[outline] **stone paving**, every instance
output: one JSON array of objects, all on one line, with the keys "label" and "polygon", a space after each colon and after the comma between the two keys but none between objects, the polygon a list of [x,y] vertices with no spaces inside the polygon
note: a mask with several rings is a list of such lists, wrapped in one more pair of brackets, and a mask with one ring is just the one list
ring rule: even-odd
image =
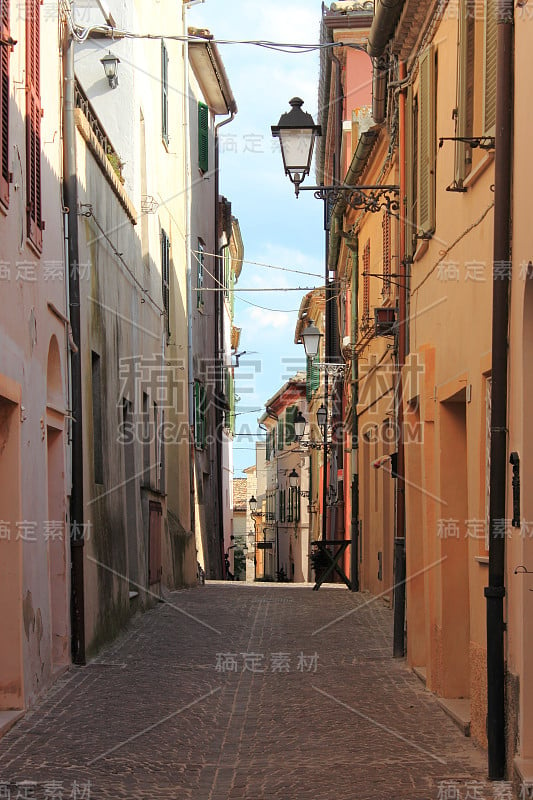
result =
[{"label": "stone paving", "polygon": [[374,800],[396,799],[455,800],[508,797],[505,787],[485,782],[486,755],[457,729],[403,661],[391,659],[392,613],[377,599],[336,586],[315,592],[308,587],[209,583],[196,589],[169,594],[166,602],[135,618],[123,635],[84,668],[71,668],[35,708],[0,741],[0,798],[52,800],[108,798],[167,800]]}]

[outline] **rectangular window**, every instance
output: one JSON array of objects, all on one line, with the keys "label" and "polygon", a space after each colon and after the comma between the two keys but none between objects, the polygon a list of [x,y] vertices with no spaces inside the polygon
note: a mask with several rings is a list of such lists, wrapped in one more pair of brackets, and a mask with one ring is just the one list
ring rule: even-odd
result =
[{"label": "rectangular window", "polygon": [[41,194],[41,121],[40,84],[40,0],[26,0],[26,146],[27,176],[26,195],[27,217],[27,234],[29,239],[38,250],[42,250],[42,232],[44,228],[42,219]]},{"label": "rectangular window", "polygon": [[167,331],[167,336],[170,336],[170,241],[166,232],[162,228],[161,233],[161,266],[162,288],[163,309],[165,314]]},{"label": "rectangular window", "polygon": [[168,65],[169,61],[168,52],[164,41],[161,42],[161,90],[162,124],[162,138],[167,146],[169,143],[169,114],[168,91]]},{"label": "rectangular window", "polygon": [[206,417],[207,407],[207,395],[205,387],[198,381],[194,381],[194,438],[195,446],[199,449],[204,449],[206,445],[207,433],[207,421]]},{"label": "rectangular window", "polygon": [[204,296],[203,292],[204,280],[204,269],[205,249],[205,245],[202,240],[198,240],[197,267],[197,280],[196,284],[197,292],[197,308],[201,309],[204,305]]},{"label": "rectangular window", "polygon": [[150,421],[149,414],[150,408],[149,397],[147,393],[143,391],[142,396],[142,408],[143,420],[142,424],[143,434],[142,456],[143,460],[143,484],[149,487],[150,483]]},{"label": "rectangular window", "polygon": [[436,164],[436,60],[434,47],[430,46],[422,54],[419,64],[420,75],[419,98],[418,139],[418,187],[417,191],[418,205],[418,233],[423,236],[429,236],[435,231]]},{"label": "rectangular window", "polygon": [[102,396],[101,373],[101,360],[98,354],[92,351],[91,355],[92,375],[92,405],[93,427],[93,458],[94,482],[98,484],[104,484],[103,473],[103,461]]},{"label": "rectangular window", "polygon": [[[9,183],[10,179],[9,170],[9,98],[10,94],[9,77],[9,59],[11,48],[5,44],[0,46],[1,83],[0,88],[0,134],[1,156],[0,185],[0,201],[7,206],[9,202]],[[4,42],[9,41],[10,31],[10,5],[9,0],[0,0],[0,39]]]},{"label": "rectangular window", "polygon": [[202,172],[207,172],[209,165],[209,111],[208,106],[200,102],[198,105],[198,159],[199,167]]},{"label": "rectangular window", "polygon": [[389,299],[391,294],[391,218],[389,213],[385,211],[382,222],[383,260],[383,278],[382,295],[384,299]]},{"label": "rectangular window", "polygon": [[363,251],[363,286],[362,309],[362,328],[368,327],[370,318],[370,240],[368,240]]},{"label": "rectangular window", "polygon": [[160,412],[157,403],[153,402],[153,407],[154,445],[155,482],[154,489],[158,492],[160,488],[161,464],[162,448]]}]

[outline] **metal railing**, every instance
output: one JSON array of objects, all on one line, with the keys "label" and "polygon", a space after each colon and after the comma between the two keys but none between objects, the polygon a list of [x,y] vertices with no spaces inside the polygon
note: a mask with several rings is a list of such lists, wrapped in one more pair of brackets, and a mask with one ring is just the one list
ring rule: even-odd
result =
[{"label": "metal railing", "polygon": [[83,113],[90,127],[97,139],[119,179],[123,179],[122,173],[123,163],[115,149],[111,143],[108,136],[93,107],[87,97],[78,80],[75,80],[75,104]]}]

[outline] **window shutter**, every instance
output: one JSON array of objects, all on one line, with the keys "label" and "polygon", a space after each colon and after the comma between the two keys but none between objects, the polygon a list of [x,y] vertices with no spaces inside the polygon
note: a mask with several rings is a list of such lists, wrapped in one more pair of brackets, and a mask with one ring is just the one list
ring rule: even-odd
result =
[{"label": "window shutter", "polygon": [[209,132],[209,111],[208,106],[202,103],[198,103],[198,155],[199,167],[202,172],[206,172],[208,170],[209,162],[209,140],[208,136]]},{"label": "window shutter", "polygon": [[167,335],[170,336],[170,249],[170,242],[168,236],[163,229],[161,232],[161,264],[162,286],[163,307],[164,309],[166,319]]},{"label": "window shutter", "polygon": [[369,325],[370,307],[370,240],[368,240],[363,251],[363,277],[362,320],[362,326],[365,327]]},{"label": "window shutter", "polygon": [[496,121],[496,87],[497,55],[497,24],[498,0],[485,0],[485,13],[484,18],[485,22],[484,35],[484,74],[483,135],[493,135]]},{"label": "window shutter", "polygon": [[382,295],[384,299],[390,297],[391,289],[391,218],[389,213],[385,210],[382,221],[383,247],[383,282]]},{"label": "window shutter", "polygon": [[167,146],[169,143],[168,107],[168,65],[169,61],[168,52],[164,41],[162,41],[161,50],[161,91],[162,113],[162,137]]},{"label": "window shutter", "polygon": [[295,438],[295,433],[294,424],[297,412],[297,406],[291,406],[286,409],[285,415],[285,440],[287,444],[294,442]]},{"label": "window shutter", "polygon": [[[1,84],[0,89],[0,131],[1,153],[0,188],[0,200],[7,206],[9,202],[9,98],[10,94],[9,79],[9,56],[11,48],[6,45],[0,45]],[[10,19],[9,0],[0,0],[0,37],[5,43],[9,39],[10,31]]]},{"label": "window shutter", "polygon": [[284,424],[283,420],[282,418],[278,420],[278,450],[282,452],[284,445],[284,430],[283,432]]},{"label": "window shutter", "polygon": [[412,87],[410,83],[407,92],[405,122],[405,164],[401,168],[405,169],[406,181],[406,218],[405,222],[406,230],[405,239],[406,257],[411,258],[414,253],[414,249],[413,245],[416,232],[416,213],[414,207],[414,182],[416,179],[414,149],[414,99]]},{"label": "window shutter", "polygon": [[43,225],[41,215],[41,115],[40,92],[40,0],[26,0],[26,149],[27,171],[27,217],[28,237],[38,249],[42,250],[42,233]]},{"label": "window shutter", "polygon": [[[472,6],[472,0],[461,0],[459,11],[458,38],[457,89],[457,103],[456,136],[461,137],[473,136],[473,118],[475,55],[475,10]],[[456,142],[455,149],[455,182],[458,187],[462,187],[463,182],[468,173],[471,162],[471,150],[465,142]]]},{"label": "window shutter", "polygon": [[418,199],[418,228],[424,235],[433,233],[435,226],[435,180],[436,158],[436,118],[435,95],[435,51],[432,46],[425,50],[420,59],[419,118],[419,142]]}]

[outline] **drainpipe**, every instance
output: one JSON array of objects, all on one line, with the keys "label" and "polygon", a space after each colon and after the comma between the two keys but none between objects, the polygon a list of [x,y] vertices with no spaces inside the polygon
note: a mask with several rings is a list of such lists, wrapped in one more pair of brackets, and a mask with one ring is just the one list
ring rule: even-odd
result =
[{"label": "drainpipe", "polygon": [[232,107],[230,116],[215,125],[215,255],[216,253],[214,272],[216,280],[215,303],[215,322],[216,326],[215,345],[215,357],[219,364],[220,368],[215,370],[215,394],[217,398],[215,417],[217,461],[216,465],[217,475],[217,495],[221,565],[222,578],[226,578],[225,558],[223,500],[223,445],[222,441],[223,431],[223,412],[219,400],[223,394],[224,338],[224,292],[217,290],[222,288],[224,275],[223,266],[223,248],[219,248],[219,232],[220,224],[219,201],[219,132],[220,128],[232,122],[235,116],[236,109]]},{"label": "drainpipe", "polygon": [[81,358],[79,260],[77,209],[78,205],[76,169],[76,133],[74,117],[75,101],[74,40],[66,28],[63,46],[63,66],[64,88],[63,113],[63,200],[68,216],[68,273],[69,313],[73,339],[79,349],[76,353],[71,348],[70,363],[71,382],[72,444],[72,487],[70,500],[71,594],[71,648],[73,664],[85,665],[84,577],[83,568],[84,526],[83,478],[82,383]]},{"label": "drainpipe", "polygon": [[496,114],[495,143],[494,264],[509,264],[509,273],[493,282],[492,355],[492,377],[490,493],[489,584],[485,589],[487,604],[487,703],[488,777],[492,780],[502,780],[505,775],[505,654],[504,646],[505,540],[501,527],[506,515],[507,450],[508,327],[511,251],[511,201],[512,159],[513,81],[513,8],[508,9],[505,0],[498,2]]},{"label": "drainpipe", "polygon": [[[360,586],[359,581],[359,484],[358,453],[359,449],[358,438],[359,434],[357,409],[358,401],[358,356],[354,348],[352,358],[351,374],[352,384],[352,425],[351,466],[352,480],[351,489],[351,577],[352,591],[359,591]],[[351,342],[355,345],[358,327],[358,293],[359,289],[358,256],[358,240],[356,240],[352,258],[352,277],[351,281],[352,289],[351,312]]]},{"label": "drainpipe", "polygon": [[[394,616],[393,639],[393,656],[400,658],[405,655],[405,589],[406,567],[405,538],[405,456],[403,436],[403,393],[402,370],[405,364],[407,339],[407,330],[406,249],[406,129],[405,123],[406,87],[399,92],[399,151],[401,222],[399,228],[399,272],[400,276],[398,320],[398,369],[396,391],[396,406],[398,431],[397,440],[397,465],[394,564]],[[404,80],[406,73],[406,62],[399,62],[399,80]]]}]

